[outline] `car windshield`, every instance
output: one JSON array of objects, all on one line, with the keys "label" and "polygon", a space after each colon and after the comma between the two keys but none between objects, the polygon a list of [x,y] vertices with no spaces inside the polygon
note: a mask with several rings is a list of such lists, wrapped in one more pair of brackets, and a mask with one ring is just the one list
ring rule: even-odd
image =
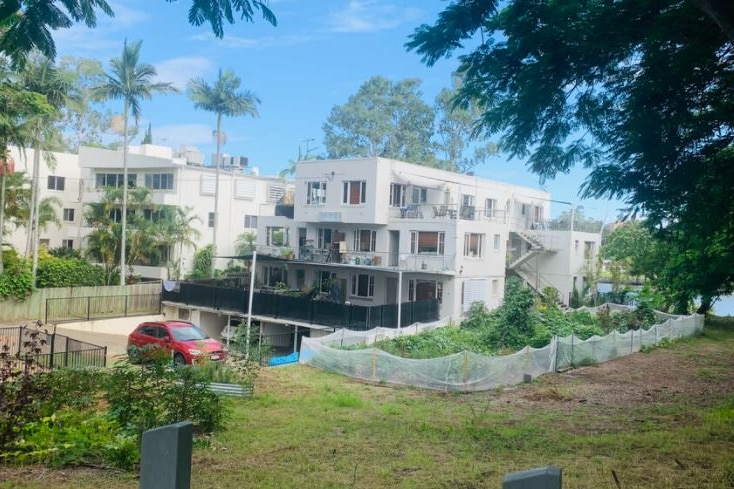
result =
[{"label": "car windshield", "polygon": [[208,338],[208,337],[202,330],[197,327],[192,325],[193,326],[187,326],[171,328],[171,333],[177,341],[185,341],[202,340]]}]

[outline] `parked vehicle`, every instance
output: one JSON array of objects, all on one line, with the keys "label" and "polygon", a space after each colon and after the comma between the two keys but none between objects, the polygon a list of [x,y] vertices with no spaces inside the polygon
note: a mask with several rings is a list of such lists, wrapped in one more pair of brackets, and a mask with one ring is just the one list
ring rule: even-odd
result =
[{"label": "parked vehicle", "polygon": [[191,364],[195,361],[223,361],[226,357],[226,352],[221,342],[209,337],[195,324],[184,321],[162,321],[160,322],[145,322],[138,325],[128,338],[128,352],[133,347],[142,348],[148,345],[165,349],[171,350],[174,364],[179,365]]}]

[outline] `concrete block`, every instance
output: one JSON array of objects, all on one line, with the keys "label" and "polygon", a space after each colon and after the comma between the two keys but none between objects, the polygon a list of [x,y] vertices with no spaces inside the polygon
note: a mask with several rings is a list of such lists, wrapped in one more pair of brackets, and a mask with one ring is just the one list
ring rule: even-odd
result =
[{"label": "concrete block", "polygon": [[143,433],[142,439],[139,489],[191,489],[191,469],[193,437],[193,426],[191,422],[185,421],[150,430]]},{"label": "concrete block", "polygon": [[542,467],[526,471],[510,473],[506,475],[503,481],[503,489],[562,489],[562,472],[560,468],[554,467]]}]

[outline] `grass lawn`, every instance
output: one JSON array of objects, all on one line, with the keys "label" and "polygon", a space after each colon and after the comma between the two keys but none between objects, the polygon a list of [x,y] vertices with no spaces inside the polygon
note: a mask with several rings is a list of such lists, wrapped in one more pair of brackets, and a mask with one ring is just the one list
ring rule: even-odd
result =
[{"label": "grass lawn", "polygon": [[[482,393],[448,394],[366,384],[306,367],[292,366],[266,370],[259,378],[254,399],[233,401],[230,428],[194,448],[193,488],[481,488],[500,488],[505,473],[553,464],[564,470],[564,488],[734,488],[734,320],[710,319],[703,336],[603,364],[545,376],[529,384]],[[57,470],[30,466],[0,468],[0,488],[138,488],[137,475],[89,468]]]}]

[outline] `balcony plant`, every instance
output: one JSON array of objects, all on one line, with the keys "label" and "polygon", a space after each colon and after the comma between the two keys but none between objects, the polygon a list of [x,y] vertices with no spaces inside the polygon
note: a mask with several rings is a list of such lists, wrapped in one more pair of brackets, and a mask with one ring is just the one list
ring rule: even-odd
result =
[{"label": "balcony plant", "polygon": [[286,259],[291,260],[295,259],[295,253],[293,249],[289,248],[285,248],[280,251],[280,257]]}]

